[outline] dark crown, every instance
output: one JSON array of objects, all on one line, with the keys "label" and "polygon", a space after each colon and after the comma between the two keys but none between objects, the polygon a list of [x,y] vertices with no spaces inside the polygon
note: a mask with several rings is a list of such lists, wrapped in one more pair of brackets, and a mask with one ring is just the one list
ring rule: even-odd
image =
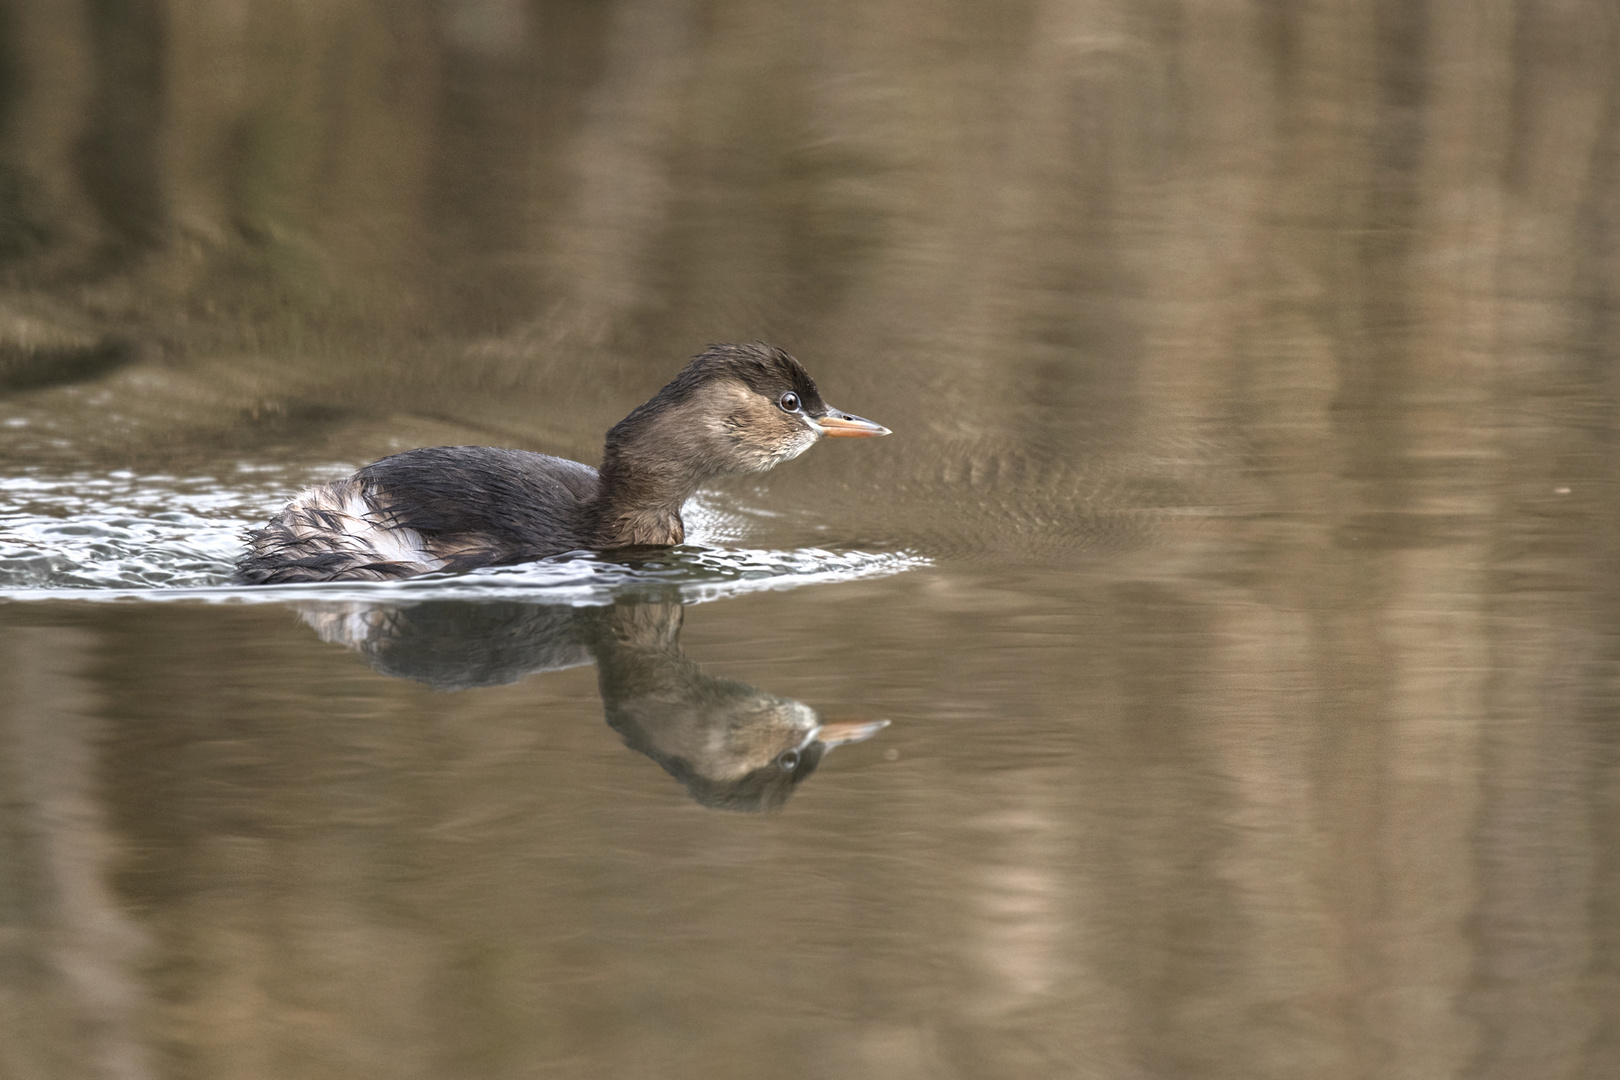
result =
[{"label": "dark crown", "polygon": [[696,355],[659,395],[682,399],[696,386],[717,378],[731,377],[740,381],[756,392],[773,399],[790,390],[798,394],[807,412],[818,414],[825,408],[813,379],[796,359],[780,348],[758,341],[738,344],[712,344]]}]

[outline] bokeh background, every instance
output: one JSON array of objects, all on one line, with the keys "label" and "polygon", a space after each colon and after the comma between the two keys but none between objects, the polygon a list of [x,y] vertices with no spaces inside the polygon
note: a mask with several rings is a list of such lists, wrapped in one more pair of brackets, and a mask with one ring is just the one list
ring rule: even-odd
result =
[{"label": "bokeh background", "polygon": [[[0,1073],[8,1077],[1041,1077],[1604,1078],[1620,1075],[1620,324],[1620,10],[1609,0],[598,0],[0,0],[0,497],[0,795]],[[684,648],[714,671],[823,708],[895,721],[872,742],[838,750],[777,815],[707,810],[607,729],[589,668],[451,695],[377,673],[275,604],[95,603],[106,584],[224,582],[233,534],[297,487],[409,445],[499,442],[595,461],[601,434],[707,342],[759,338],[798,354],[834,404],[892,426],[892,439],[833,446],[706,496],[729,544],[911,554],[929,565],[893,576],[731,597],[688,609]]]}]

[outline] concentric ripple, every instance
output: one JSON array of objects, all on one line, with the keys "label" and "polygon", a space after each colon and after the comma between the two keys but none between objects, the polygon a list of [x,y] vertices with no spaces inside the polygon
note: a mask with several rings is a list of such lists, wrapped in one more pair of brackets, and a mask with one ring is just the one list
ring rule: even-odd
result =
[{"label": "concentric ripple", "polygon": [[140,476],[127,472],[52,477],[29,475],[0,479],[0,599],[179,600],[278,602],[309,599],[419,602],[434,599],[542,599],[552,603],[590,605],[631,594],[698,602],[740,593],[899,573],[927,562],[917,555],[816,549],[766,550],[708,546],[738,539],[740,517],[706,501],[690,508],[693,544],[631,561],[583,551],[515,567],[488,568],[460,575],[431,575],[399,582],[242,587],[231,584],[232,564],[241,550],[243,533],[272,515],[291,491],[312,480],[348,471],[339,467],[296,477],[281,469],[244,466],[227,480],[212,477]]}]

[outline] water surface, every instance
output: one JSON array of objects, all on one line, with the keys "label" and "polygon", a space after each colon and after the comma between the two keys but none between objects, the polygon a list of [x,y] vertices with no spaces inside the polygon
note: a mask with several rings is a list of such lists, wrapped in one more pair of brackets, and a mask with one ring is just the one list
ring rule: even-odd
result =
[{"label": "water surface", "polygon": [[[952,7],[459,1],[381,8],[200,3],[183,20],[146,4],[0,6],[0,1076],[95,1077],[1495,1077],[1620,1075],[1620,625],[1616,223],[1620,184],[1614,17],[1600,2],[1548,6],[1001,3]],[[596,461],[601,435],[710,340],[777,341],[805,361],[829,402],[893,427],[891,439],[829,442],[769,474],[717,483],[690,507],[693,545],[647,561],[577,554],[530,566],[386,585],[243,589],[228,582],[240,535],[295,491],[407,446],[494,442]]]}]

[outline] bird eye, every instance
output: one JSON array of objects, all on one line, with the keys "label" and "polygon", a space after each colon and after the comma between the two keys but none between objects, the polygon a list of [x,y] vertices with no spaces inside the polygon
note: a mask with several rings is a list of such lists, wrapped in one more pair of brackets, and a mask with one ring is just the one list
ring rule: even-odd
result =
[{"label": "bird eye", "polygon": [[801,402],[799,396],[795,393],[790,391],[782,395],[779,399],[778,403],[780,408],[786,412],[796,412],[800,407]]},{"label": "bird eye", "polygon": [[793,771],[798,765],[800,758],[798,751],[789,749],[778,756],[777,762],[780,768],[785,771]]}]

